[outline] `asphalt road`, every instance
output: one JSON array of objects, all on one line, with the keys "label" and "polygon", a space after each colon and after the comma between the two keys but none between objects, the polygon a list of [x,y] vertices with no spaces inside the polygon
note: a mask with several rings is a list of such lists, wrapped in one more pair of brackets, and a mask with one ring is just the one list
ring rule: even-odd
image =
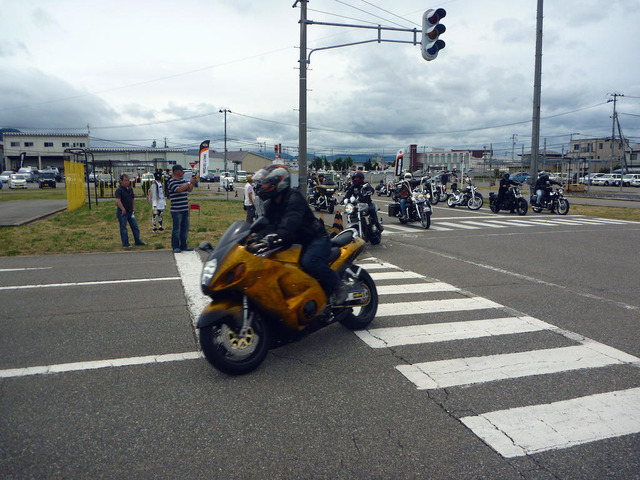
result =
[{"label": "asphalt road", "polygon": [[299,342],[271,352],[257,372],[238,378],[221,375],[199,357],[186,286],[173,254],[166,251],[0,258],[0,470],[3,478],[306,478],[569,479],[640,478],[640,415],[638,405],[640,341],[637,260],[640,256],[640,223],[552,215],[496,215],[437,206],[429,231],[382,216],[386,227],[381,245],[368,247],[361,263],[370,269],[382,294],[379,313],[367,332],[357,335],[335,324]]}]

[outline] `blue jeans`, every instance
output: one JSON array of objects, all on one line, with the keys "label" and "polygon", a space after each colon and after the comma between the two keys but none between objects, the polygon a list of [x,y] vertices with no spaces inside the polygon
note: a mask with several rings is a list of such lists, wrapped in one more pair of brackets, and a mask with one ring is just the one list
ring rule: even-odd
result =
[{"label": "blue jeans", "polygon": [[340,285],[340,278],[338,274],[330,268],[327,262],[330,256],[331,244],[330,239],[326,236],[315,239],[307,246],[301,260],[301,265],[303,270],[315,278],[326,292],[330,293]]},{"label": "blue jeans", "polygon": [[544,198],[545,191],[543,189],[539,189],[536,191],[537,199],[537,205],[540,206],[541,206],[543,198]]},{"label": "blue jeans", "polygon": [[408,199],[409,198],[401,198],[400,203],[400,208],[402,216],[407,216],[407,210],[406,206]]},{"label": "blue jeans", "polygon": [[127,223],[130,225],[134,238],[135,243],[140,243],[140,231],[138,226],[137,221],[131,214],[127,214],[123,215],[120,209],[117,209],[116,214],[119,224],[120,234],[123,247],[131,245],[129,243],[127,227]]},{"label": "blue jeans", "polygon": [[171,212],[173,223],[171,242],[172,249],[178,249],[183,250],[187,249],[187,241],[189,226],[189,212],[188,210],[184,212]]}]

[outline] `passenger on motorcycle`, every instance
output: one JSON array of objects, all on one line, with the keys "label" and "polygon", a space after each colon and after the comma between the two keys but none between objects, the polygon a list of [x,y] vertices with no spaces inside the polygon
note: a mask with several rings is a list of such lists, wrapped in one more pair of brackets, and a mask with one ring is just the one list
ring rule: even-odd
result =
[{"label": "passenger on motorcycle", "polygon": [[368,204],[370,218],[374,221],[376,226],[381,233],[383,228],[379,221],[377,209],[372,200],[372,196],[374,192],[374,188],[369,183],[365,182],[365,177],[362,171],[357,171],[351,178],[351,183],[347,189],[345,196],[347,199],[353,196],[360,202]]},{"label": "passenger on motorcycle", "polygon": [[505,194],[508,192],[511,185],[515,185],[519,186],[521,184],[510,179],[510,173],[504,173],[500,182],[499,187],[497,199],[498,205],[504,201]]},{"label": "passenger on motorcycle", "polygon": [[552,190],[552,185],[560,185],[562,184],[554,180],[551,180],[549,176],[546,172],[542,172],[539,176],[536,182],[535,187],[537,198],[537,206],[542,206],[547,196]]},{"label": "passenger on motorcycle", "polygon": [[403,181],[399,184],[400,192],[400,207],[401,213],[404,218],[407,218],[407,209],[406,205],[408,200],[411,195],[411,186],[412,174],[407,172],[404,176]]},{"label": "passenger on motorcycle", "polygon": [[301,244],[303,248],[301,263],[303,270],[315,278],[323,288],[334,304],[344,303],[347,295],[346,289],[343,285],[338,274],[329,267],[328,260],[330,255],[331,245],[329,237],[322,220],[316,218],[302,194],[296,189],[291,188],[291,175],[284,165],[270,165],[264,169],[257,171],[253,178],[256,193],[265,203],[265,216],[269,221],[268,234],[265,238],[271,247],[283,246],[288,247],[293,244]]}]

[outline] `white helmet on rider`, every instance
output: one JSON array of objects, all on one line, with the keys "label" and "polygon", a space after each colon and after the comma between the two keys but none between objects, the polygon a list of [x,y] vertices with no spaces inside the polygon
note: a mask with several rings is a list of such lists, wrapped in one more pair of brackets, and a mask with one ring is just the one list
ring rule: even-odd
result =
[{"label": "white helmet on rider", "polygon": [[408,173],[405,173],[403,178],[405,179],[403,180],[412,180],[413,177],[411,173],[407,172]]}]

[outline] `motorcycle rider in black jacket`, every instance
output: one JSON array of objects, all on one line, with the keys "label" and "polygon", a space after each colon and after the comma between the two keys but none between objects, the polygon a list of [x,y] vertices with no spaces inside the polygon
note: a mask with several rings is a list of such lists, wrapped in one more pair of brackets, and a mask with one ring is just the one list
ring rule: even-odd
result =
[{"label": "motorcycle rider in black jacket", "polygon": [[[497,205],[504,201],[505,194],[507,193],[511,185],[521,185],[521,184],[510,179],[510,173],[504,173],[499,185],[497,200]],[[513,213],[513,208],[512,211]]]},{"label": "motorcycle rider in black jacket", "polygon": [[374,192],[374,188],[369,183],[365,182],[365,176],[360,170],[351,177],[351,183],[347,189],[345,196],[347,198],[354,196],[358,202],[367,203],[369,208],[369,214],[374,223],[381,233],[383,228],[379,221],[377,210],[372,200],[372,196]]},{"label": "motorcycle rider in black jacket", "polygon": [[542,172],[539,176],[537,180],[535,185],[535,189],[537,196],[537,206],[540,207],[543,205],[543,202],[547,196],[552,190],[552,185],[561,185],[561,183],[554,180],[551,180],[549,176],[546,172]]}]

